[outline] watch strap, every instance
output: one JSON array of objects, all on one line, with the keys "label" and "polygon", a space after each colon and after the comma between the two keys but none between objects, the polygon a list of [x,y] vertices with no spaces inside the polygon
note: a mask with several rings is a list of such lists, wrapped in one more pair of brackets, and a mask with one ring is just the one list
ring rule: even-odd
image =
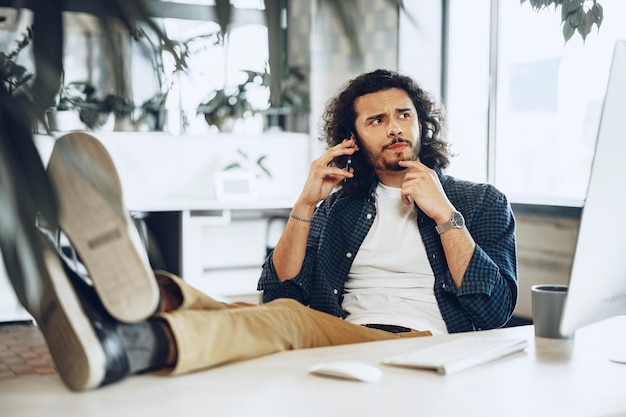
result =
[{"label": "watch strap", "polygon": [[436,225],[435,228],[440,236],[442,234],[449,230],[451,230],[454,226],[452,220],[448,220],[448,221],[443,223],[439,225]]}]

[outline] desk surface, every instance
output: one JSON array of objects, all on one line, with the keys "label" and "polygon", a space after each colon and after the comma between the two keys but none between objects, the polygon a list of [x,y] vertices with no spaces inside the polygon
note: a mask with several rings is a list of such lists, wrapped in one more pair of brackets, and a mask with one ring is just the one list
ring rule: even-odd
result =
[{"label": "desk surface", "polygon": [[503,335],[528,339],[529,347],[524,351],[488,364],[443,377],[432,372],[380,365],[384,372],[382,379],[372,383],[332,379],[307,374],[308,367],[320,361],[335,359],[353,359],[377,365],[382,358],[436,342],[442,338],[464,336],[456,335],[359,344],[285,352],[177,377],[147,375],[131,377],[118,384],[89,392],[73,393],[67,390],[56,376],[26,377],[0,382],[0,415],[15,417],[30,416],[65,417],[146,415],[151,417],[204,415],[217,416],[436,416],[626,416],[626,365],[611,362],[607,359],[612,348],[626,351],[626,315],[580,329],[573,340],[553,340],[534,337],[532,325],[496,330]]}]

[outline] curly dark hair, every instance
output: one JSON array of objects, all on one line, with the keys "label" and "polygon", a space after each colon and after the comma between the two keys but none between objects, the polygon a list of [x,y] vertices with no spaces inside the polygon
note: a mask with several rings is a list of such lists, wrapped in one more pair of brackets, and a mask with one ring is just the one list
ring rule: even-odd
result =
[{"label": "curly dark hair", "polygon": [[[353,132],[358,142],[355,126],[356,114],[354,107],[355,100],[364,95],[393,88],[398,88],[407,92],[417,111],[421,126],[421,144],[419,155],[420,161],[431,168],[446,168],[449,163],[450,155],[448,142],[443,138],[443,132],[445,125],[445,116],[443,108],[437,106],[436,101],[411,78],[393,71],[379,69],[375,71],[363,74],[347,82],[344,89],[336,96],[328,101],[326,108],[322,117],[323,124],[321,130],[320,140],[326,143],[328,148],[339,144]],[[355,170],[355,176],[341,185],[345,194],[355,196],[366,195],[376,175],[373,169],[361,153],[357,152],[352,158],[352,165]]]}]

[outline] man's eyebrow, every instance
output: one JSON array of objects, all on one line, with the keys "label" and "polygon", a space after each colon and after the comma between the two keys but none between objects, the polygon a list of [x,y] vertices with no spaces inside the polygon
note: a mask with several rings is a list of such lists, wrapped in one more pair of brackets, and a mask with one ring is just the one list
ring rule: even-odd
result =
[{"label": "man's eyebrow", "polygon": [[385,115],[384,111],[383,113],[381,113],[369,116],[364,120],[368,121],[373,120],[381,118]]},{"label": "man's eyebrow", "polygon": [[[372,115],[365,118],[366,121],[374,120],[376,119],[383,118],[386,114],[386,112],[380,112],[382,113]],[[398,113],[413,112],[413,109],[409,107],[405,108],[396,108],[395,111],[396,115]]]}]

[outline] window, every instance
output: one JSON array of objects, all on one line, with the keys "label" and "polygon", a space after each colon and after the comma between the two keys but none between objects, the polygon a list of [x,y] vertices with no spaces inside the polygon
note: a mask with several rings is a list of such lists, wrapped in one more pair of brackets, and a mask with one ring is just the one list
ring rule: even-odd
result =
[{"label": "window", "polygon": [[[227,93],[231,93],[248,78],[246,70],[262,74],[267,70],[268,52],[267,27],[260,24],[233,25],[223,43],[217,43],[217,37],[206,35],[217,34],[219,27],[216,22],[202,22],[164,19],[164,26],[169,36],[181,42],[187,42],[189,69],[176,75],[172,82],[172,91],[174,100],[170,101],[170,109],[175,113],[182,112],[184,126],[178,127],[178,130],[193,133],[206,129],[204,118],[196,114],[198,105],[208,100],[215,91],[222,89]],[[260,85],[256,88],[248,89],[247,100],[257,111],[269,107],[269,87]],[[256,123],[246,125],[242,120],[236,131],[251,133],[262,131],[264,121],[260,117],[248,119]],[[177,130],[175,126],[170,126],[170,130]],[[172,58],[167,53],[163,58]]]},{"label": "window", "polygon": [[[165,17],[157,19],[162,29],[177,45],[179,52],[186,57],[188,68],[182,71],[176,69],[172,55],[156,45],[156,56],[152,61],[162,61],[162,71],[159,89],[167,92],[166,108],[168,116],[167,130],[173,133],[206,133],[209,128],[202,114],[198,113],[199,105],[205,106],[221,90],[230,100],[240,96],[240,91],[245,90],[245,103],[239,107],[248,109],[248,104],[256,111],[267,109],[269,105],[269,89],[264,78],[268,69],[269,45],[262,0],[231,0],[233,9],[227,35],[223,37],[216,19],[214,7],[215,2],[211,0],[177,0],[188,8],[177,17]],[[245,114],[251,116],[237,121],[232,130],[242,133],[260,133],[263,129],[263,118],[261,114]],[[144,79],[146,70],[145,66],[136,65],[135,92],[142,99],[150,98],[153,93]],[[189,10],[195,11],[205,19],[196,20]],[[151,46],[155,49],[155,38]],[[255,82],[249,82],[252,76]]]},{"label": "window", "polygon": [[[577,34],[565,44],[560,23],[561,10],[545,9],[536,13],[528,3],[521,5],[519,1],[491,1],[492,8],[487,7],[489,2],[473,2],[471,7],[461,0],[450,0],[448,96],[449,137],[459,156],[453,160],[451,174],[467,178],[492,182],[516,202],[536,202],[559,205],[578,205],[585,197],[590,168],[614,44],[617,39],[626,38],[626,30],[619,17],[626,15],[626,3],[620,0],[603,0],[604,19],[599,32],[594,29],[585,41]],[[489,14],[493,15],[490,26],[485,25]]]}]

